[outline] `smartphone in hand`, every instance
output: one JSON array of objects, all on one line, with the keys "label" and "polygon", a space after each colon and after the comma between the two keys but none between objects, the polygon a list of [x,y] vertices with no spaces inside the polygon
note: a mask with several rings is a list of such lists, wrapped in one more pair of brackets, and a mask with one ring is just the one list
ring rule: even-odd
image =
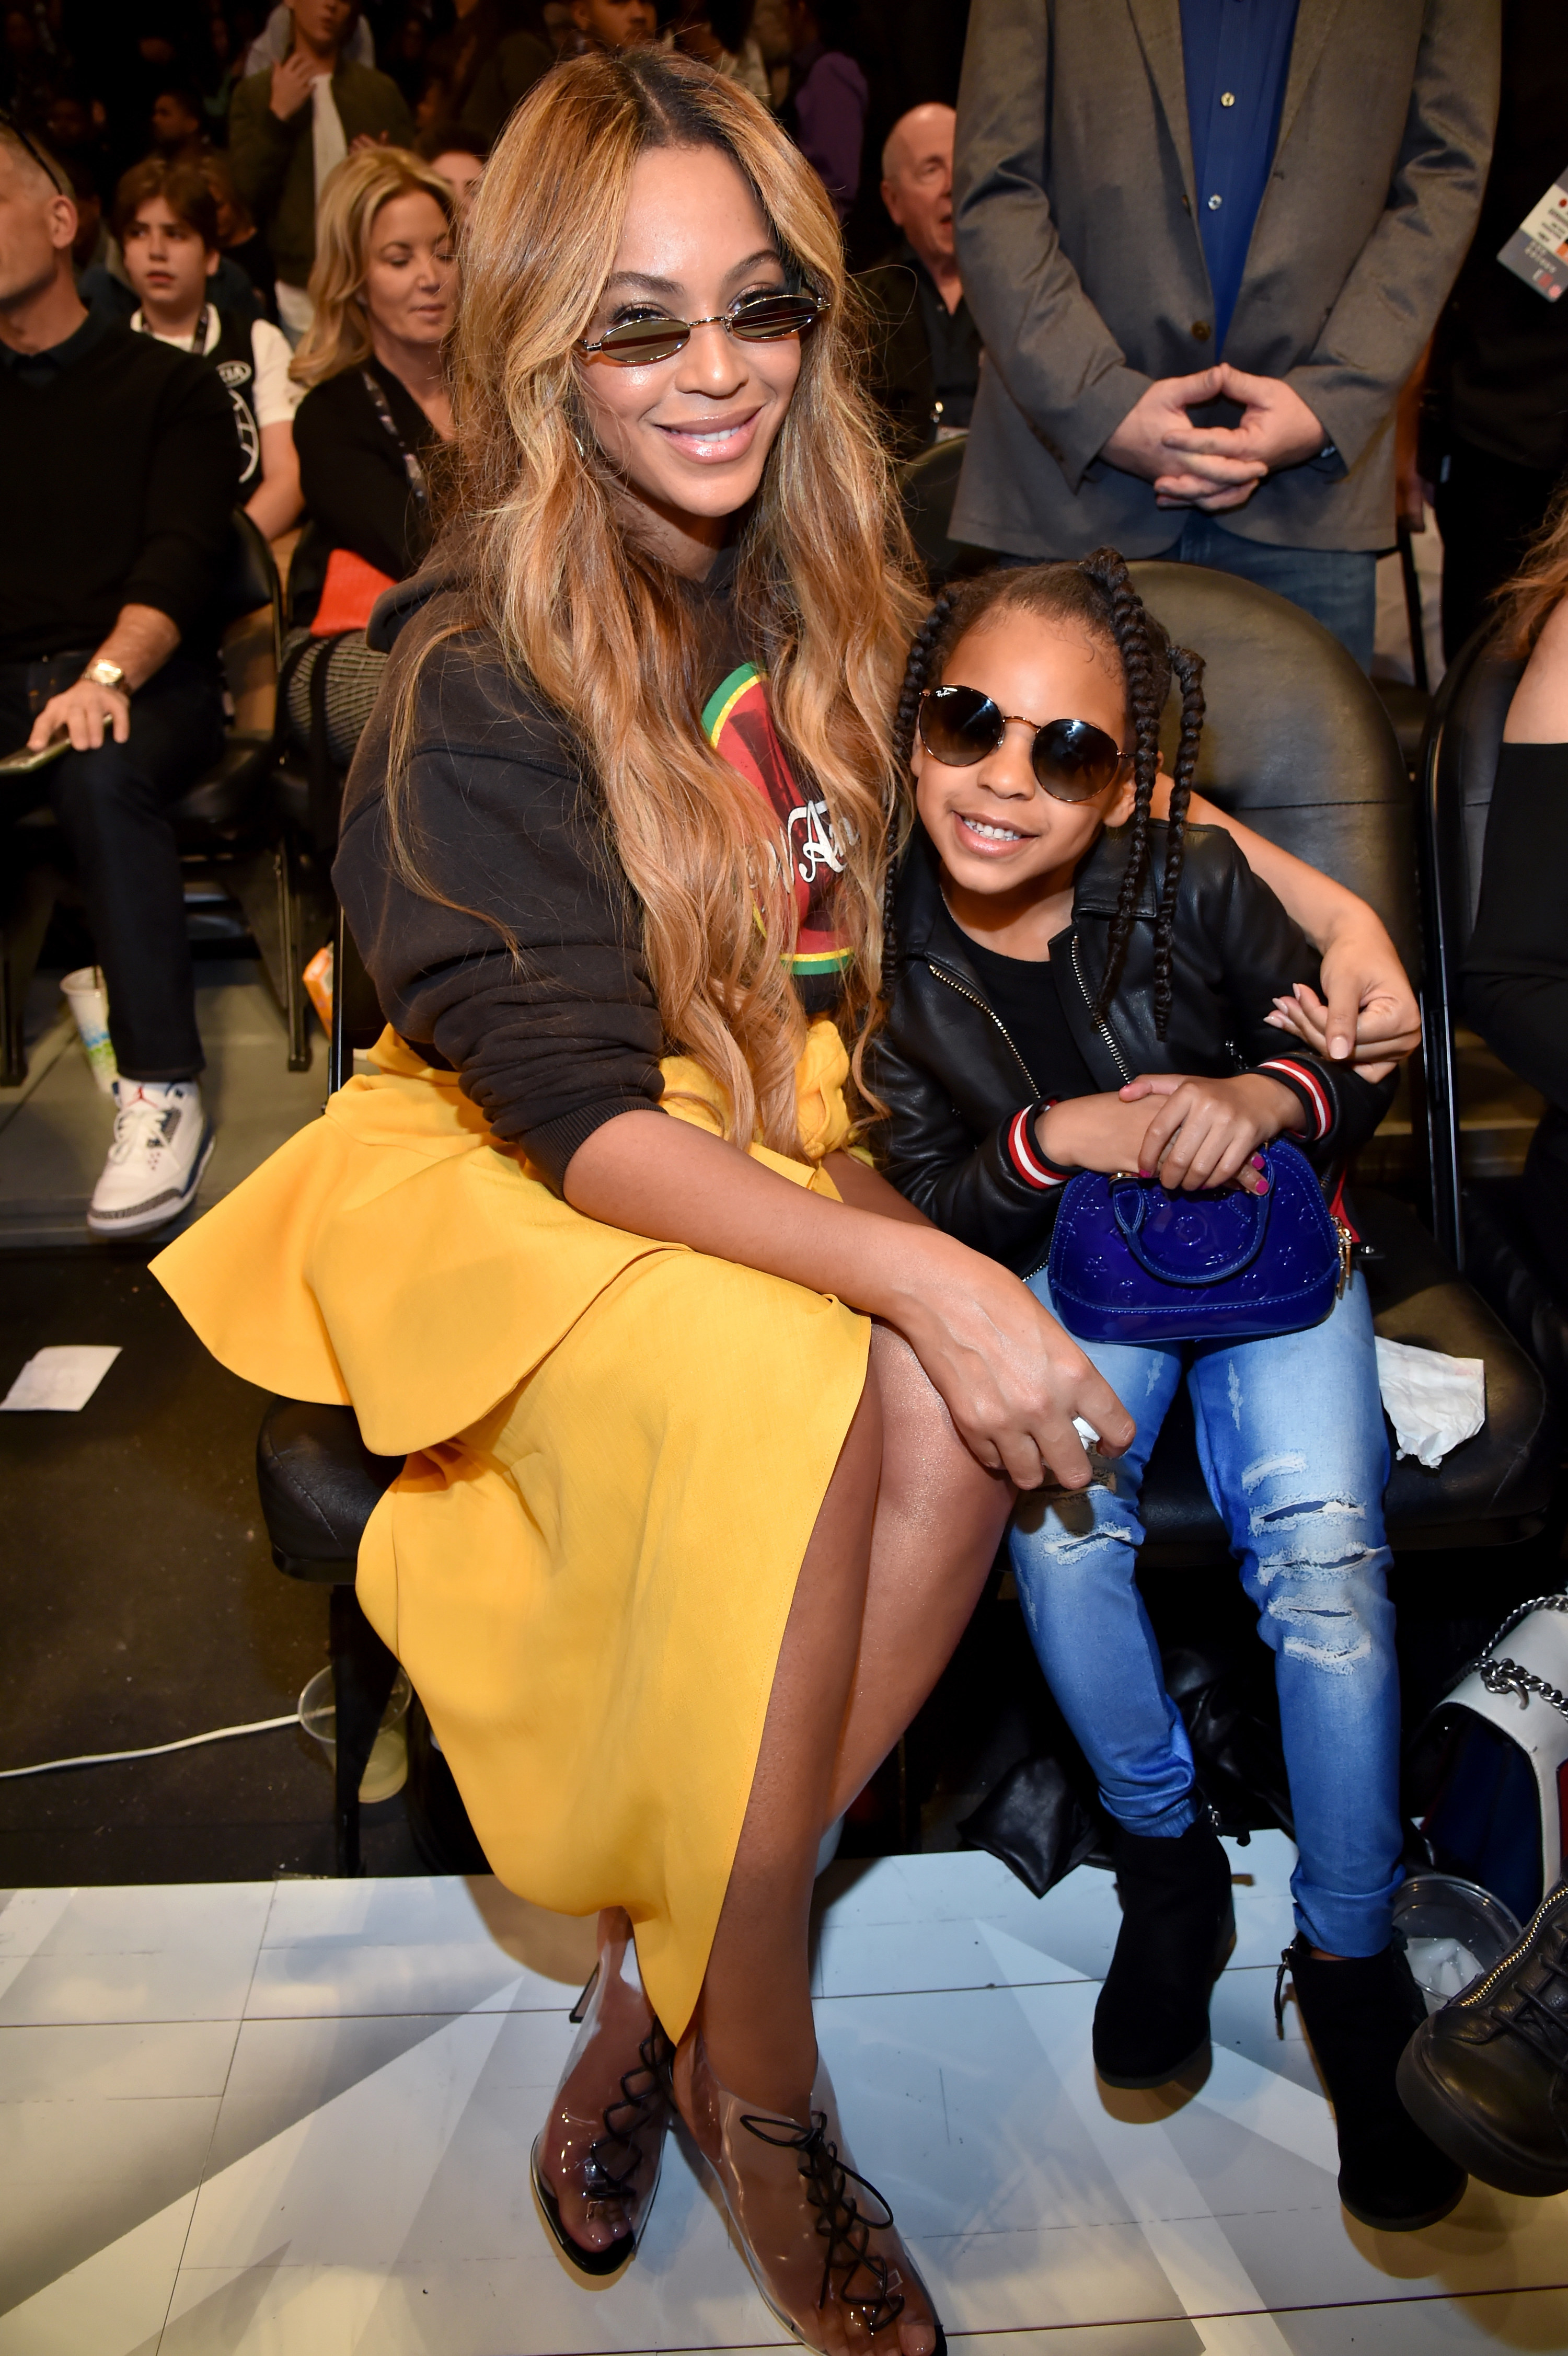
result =
[{"label": "smartphone in hand", "polygon": [[42,769],[71,748],[69,734],[62,733],[40,748],[22,747],[0,758],[0,776],[27,775]]}]

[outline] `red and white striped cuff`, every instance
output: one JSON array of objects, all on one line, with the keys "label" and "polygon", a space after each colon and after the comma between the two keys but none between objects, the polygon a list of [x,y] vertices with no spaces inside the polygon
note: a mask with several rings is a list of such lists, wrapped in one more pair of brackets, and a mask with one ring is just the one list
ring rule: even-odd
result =
[{"label": "red and white striped cuff", "polygon": [[1034,1122],[1039,1114],[1049,1109],[1057,1098],[1020,1109],[1008,1125],[1006,1134],[1007,1150],[1015,1170],[1030,1185],[1044,1192],[1063,1183],[1072,1173],[1056,1168],[1040,1153],[1034,1133]]},{"label": "red and white striped cuff", "polygon": [[1275,1073],[1292,1085],[1302,1097],[1313,1126],[1306,1141],[1317,1142],[1326,1137],[1333,1125],[1333,1108],[1321,1077],[1310,1066],[1291,1057],[1280,1057],[1268,1060],[1256,1067],[1259,1071]]}]

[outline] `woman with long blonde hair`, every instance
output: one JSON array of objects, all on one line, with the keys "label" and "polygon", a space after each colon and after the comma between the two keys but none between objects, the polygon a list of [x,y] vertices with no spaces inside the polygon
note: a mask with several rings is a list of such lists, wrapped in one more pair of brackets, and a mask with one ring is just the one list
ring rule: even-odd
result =
[{"label": "woman with long blonde hair", "polygon": [[365,1535],[357,1584],[366,1612],[409,1668],[496,1872],[545,1907],[600,1916],[600,1962],[581,2037],[533,2153],[540,2213],[585,2276],[624,2265],[645,2224],[672,2098],[711,2167],[764,2297],[811,2348],[934,2356],[942,2328],[891,2219],[854,2177],[812,2029],[806,1922],[819,1842],[928,1694],[969,1616],[1017,1488],[1089,1482],[1076,1414],[1116,1453],[1133,1429],[1115,1397],[1015,1276],[933,1229],[857,1158],[845,1090],[880,968],[882,890],[895,785],[890,720],[915,610],[875,433],[854,380],[841,238],[819,182],[755,100],[694,62],[644,51],[574,60],[539,83],[503,134],[465,230],[448,522],[421,575],[382,602],[371,637],[394,648],[380,703],[349,780],[336,882],[388,1019],[376,1067],[159,1260],[157,1272],[220,1360],[277,1391],[352,1402],[368,1446],[408,1460]]},{"label": "woman with long blonde hair", "polygon": [[[453,423],[442,349],[453,324],[457,293],[455,200],[450,185],[406,150],[370,146],[346,158],[326,178],[317,217],[316,256],[310,281],[314,315],[289,371],[307,391],[293,419],[302,488],[314,528],[317,579],[341,551],[332,594],[341,608],[339,578],[352,581],[357,603],[337,613],[337,626],[366,621],[378,587],[413,573],[427,549],[431,530],[430,469]],[[291,605],[297,622],[312,619],[315,594],[298,578]]]}]

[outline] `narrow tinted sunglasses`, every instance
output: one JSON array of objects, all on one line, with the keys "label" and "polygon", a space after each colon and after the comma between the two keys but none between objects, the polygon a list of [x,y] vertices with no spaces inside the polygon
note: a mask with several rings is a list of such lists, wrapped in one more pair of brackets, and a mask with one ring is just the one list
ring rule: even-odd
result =
[{"label": "narrow tinted sunglasses", "polygon": [[689,321],[655,313],[620,322],[595,341],[581,340],[578,348],[586,356],[600,357],[624,367],[646,366],[673,358],[684,349],[696,327],[715,323],[740,341],[762,343],[805,336],[831,306],[826,299],[813,293],[780,292],[743,296],[720,314]]},{"label": "narrow tinted sunglasses", "polygon": [[1021,715],[1005,715],[993,700],[970,686],[946,685],[923,691],[920,707],[919,735],[926,753],[945,766],[974,767],[1002,745],[1007,726],[1015,719],[1035,730],[1030,756],[1034,776],[1044,791],[1065,803],[1088,801],[1114,782],[1130,760],[1107,733],[1085,722],[1065,718],[1036,724]]}]

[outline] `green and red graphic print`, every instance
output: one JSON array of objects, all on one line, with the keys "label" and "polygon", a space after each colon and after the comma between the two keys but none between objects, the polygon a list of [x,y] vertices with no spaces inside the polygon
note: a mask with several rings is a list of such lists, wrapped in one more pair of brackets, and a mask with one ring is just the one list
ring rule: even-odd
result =
[{"label": "green and red graphic print", "polygon": [[853,956],[838,943],[832,921],[832,885],[843,868],[826,801],[801,790],[772,718],[763,672],[748,662],[731,672],[711,695],[701,716],[704,732],[716,753],[752,786],[779,819],[799,919],[793,969],[797,983],[829,979],[842,972]]}]

